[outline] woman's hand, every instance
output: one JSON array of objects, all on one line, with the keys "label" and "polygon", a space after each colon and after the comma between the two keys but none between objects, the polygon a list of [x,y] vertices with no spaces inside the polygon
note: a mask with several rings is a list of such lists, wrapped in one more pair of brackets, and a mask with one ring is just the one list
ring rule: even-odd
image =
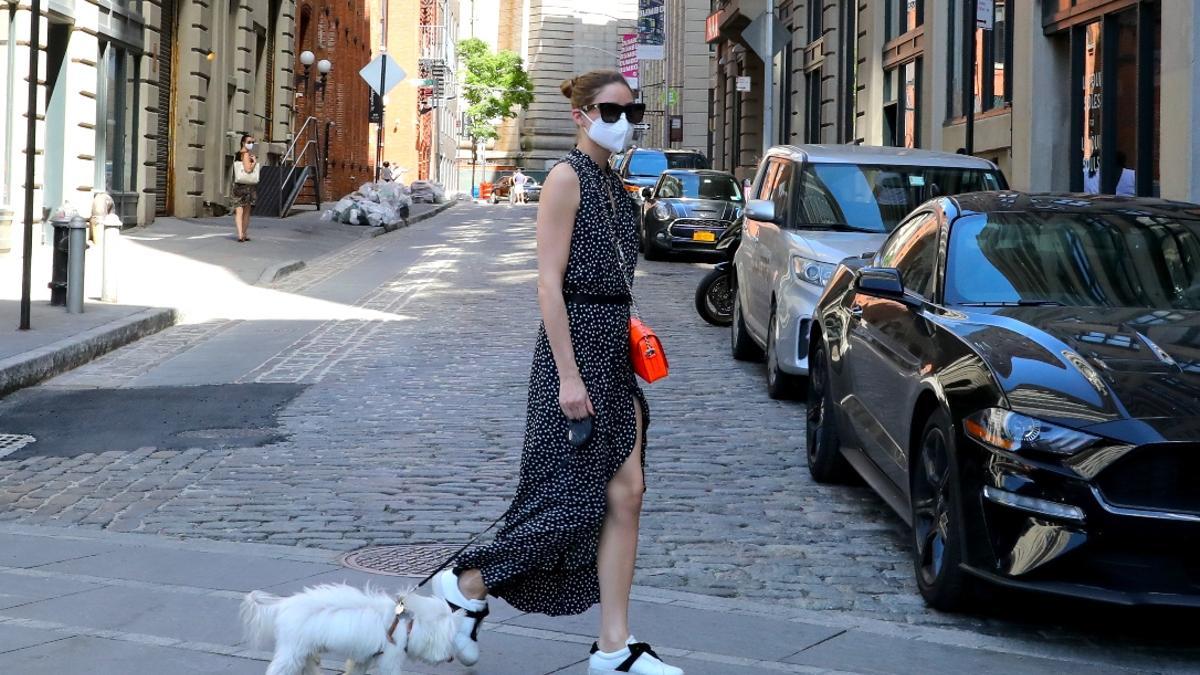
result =
[{"label": "woman's hand", "polygon": [[559,399],[561,408],[568,419],[573,420],[580,420],[595,414],[594,410],[584,383],[578,374],[561,378]]}]

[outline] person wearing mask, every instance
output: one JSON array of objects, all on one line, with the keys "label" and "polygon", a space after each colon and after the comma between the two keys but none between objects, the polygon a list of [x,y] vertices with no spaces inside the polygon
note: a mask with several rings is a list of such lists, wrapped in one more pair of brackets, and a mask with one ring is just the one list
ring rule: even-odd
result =
[{"label": "person wearing mask", "polygon": [[248,229],[252,207],[255,203],[261,167],[253,151],[255,146],[254,136],[244,133],[241,138],[240,148],[236,155],[233,167],[234,183],[232,192],[237,238],[239,242],[249,242]]},{"label": "person wearing mask", "polygon": [[645,112],[619,71],[597,69],[563,82],[560,89],[571,102],[571,119],[580,131],[576,147],[548,173],[537,215],[538,296],[542,320],[531,369],[524,448],[516,496],[493,543],[465,551],[454,567],[433,577],[433,592],[455,608],[468,612],[455,641],[455,658],[468,667],[478,661],[477,627],[487,613],[486,596],[501,597],[521,611],[557,616],[579,614],[600,603],[599,637],[590,650],[588,674],[682,675],[683,670],[663,663],[649,646],[630,635],[628,614],[643,493],[648,404],[634,377],[630,352],[631,285],[637,260],[636,206],[608,162],[610,155],[626,149]]}]

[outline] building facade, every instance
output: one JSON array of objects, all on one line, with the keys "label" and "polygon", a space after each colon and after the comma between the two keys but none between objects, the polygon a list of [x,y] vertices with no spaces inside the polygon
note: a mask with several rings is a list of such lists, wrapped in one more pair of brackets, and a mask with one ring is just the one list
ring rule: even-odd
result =
[{"label": "building facade", "polygon": [[[326,2],[322,0],[300,0],[296,8],[296,28],[294,46],[282,72],[294,104],[291,110],[291,155],[306,163],[312,160],[317,149],[321,160],[323,199],[336,199],[355,190],[363,183],[373,180],[369,122],[370,88],[358,73],[373,56],[369,18],[362,1],[346,3]],[[332,70],[323,78],[316,65],[305,67],[300,56],[306,51],[312,52],[317,63],[324,58],[332,63]]]},{"label": "building facade", "polygon": [[709,0],[665,0],[666,40],[663,59],[639,62],[639,92],[642,100],[647,103],[649,128],[638,140],[641,147],[685,148],[705,152],[708,145],[710,106],[710,50],[704,38],[706,18],[710,7]]},{"label": "building facade", "polygon": [[[387,5],[387,51],[404,71],[407,78],[385,96],[383,159],[398,168],[397,178],[406,182],[418,179],[441,182],[453,191],[455,180],[454,163],[458,153],[457,98],[452,97],[457,59],[455,50],[459,26],[457,0],[381,0],[372,4],[371,33],[375,44],[379,44],[382,31],[383,17],[381,13],[384,1]],[[372,124],[370,149],[374,158],[376,127]]]},{"label": "building facade", "polygon": [[[954,152],[967,147],[967,111],[973,111],[972,153],[996,161],[1017,189],[1115,192],[1131,184],[1136,194],[1200,201],[1200,182],[1193,167],[1200,145],[1200,72],[1196,65],[1200,10],[1195,3],[1151,0],[993,0],[990,27],[977,28],[965,0],[792,0],[774,5],[775,16],[790,37],[786,47],[767,62],[760,58],[742,32],[766,7],[762,0],[713,1],[708,35],[717,52],[712,74],[714,101],[712,156],[716,165],[746,177],[753,173],[767,137],[770,143],[857,143],[906,146]],[[773,76],[774,92],[769,130],[763,130],[763,74]],[[748,77],[749,91],[737,91],[738,77]],[[974,59],[970,58],[970,33],[975,32]]]}]

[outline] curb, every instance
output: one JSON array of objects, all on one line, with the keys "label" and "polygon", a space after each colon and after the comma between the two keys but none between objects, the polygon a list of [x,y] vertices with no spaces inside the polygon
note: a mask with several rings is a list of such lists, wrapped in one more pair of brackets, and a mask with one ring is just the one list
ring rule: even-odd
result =
[{"label": "curb", "polygon": [[259,286],[266,285],[275,282],[292,273],[300,270],[306,267],[306,263],[302,260],[291,260],[275,265],[264,270],[254,285]]},{"label": "curb", "polygon": [[174,308],[151,308],[97,327],[77,335],[44,346],[32,351],[0,361],[0,397],[85,364],[103,354],[174,325],[179,317]]}]

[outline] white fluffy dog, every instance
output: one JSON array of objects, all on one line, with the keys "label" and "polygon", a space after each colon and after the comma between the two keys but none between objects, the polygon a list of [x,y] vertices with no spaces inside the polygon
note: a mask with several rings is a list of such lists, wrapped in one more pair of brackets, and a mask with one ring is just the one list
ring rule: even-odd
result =
[{"label": "white fluffy dog", "polygon": [[365,675],[369,666],[382,675],[402,675],[402,666],[407,656],[431,663],[446,662],[453,656],[453,641],[462,612],[452,612],[444,600],[418,595],[410,589],[395,597],[368,587],[365,591],[343,584],[328,584],[307,588],[302,592],[285,598],[258,591],[247,593],[241,607],[241,618],[248,638],[258,645],[264,645],[274,637],[275,651],[265,675],[320,675],[320,653],[329,652],[347,658],[346,675]]}]

